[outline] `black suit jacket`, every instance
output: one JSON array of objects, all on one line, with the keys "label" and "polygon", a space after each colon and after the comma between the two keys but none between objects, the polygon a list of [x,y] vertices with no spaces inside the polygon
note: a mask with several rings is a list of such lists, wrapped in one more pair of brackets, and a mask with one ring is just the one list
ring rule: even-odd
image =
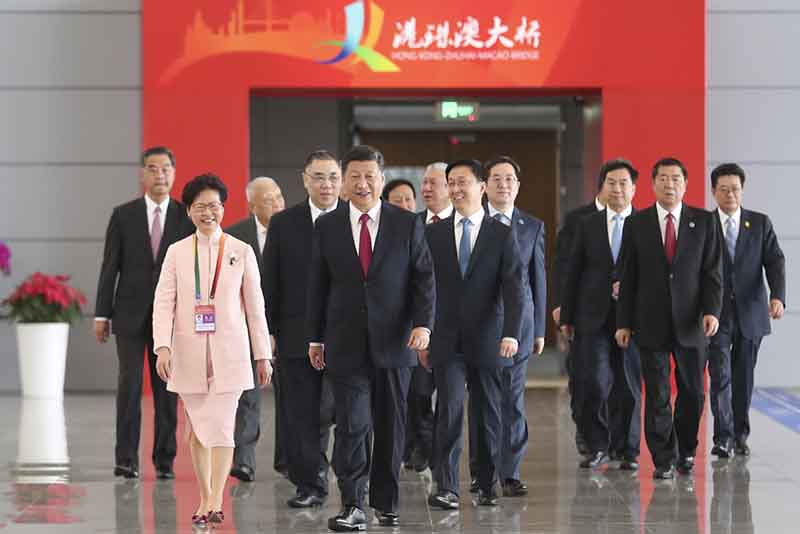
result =
[{"label": "black suit jacket", "polygon": [[[524,307],[519,352],[515,358],[519,361],[528,358],[532,352],[535,338],[540,337],[545,337],[546,323],[546,316],[547,278],[545,260],[545,225],[541,220],[515,207],[512,216],[511,226],[516,239],[523,271],[525,309]],[[486,212],[488,217],[488,206]]]},{"label": "black suit jacket", "polygon": [[314,229],[311,264],[308,278],[306,338],[310,342],[325,342],[326,367],[333,373],[347,373],[362,367],[370,361],[377,368],[413,367],[417,364],[417,354],[406,347],[412,327],[425,327],[433,331],[436,294],[433,267],[422,224],[414,214],[383,202],[369,270],[365,280],[356,250],[350,221],[350,204],[342,202],[336,210],[318,220]]},{"label": "black suit jacket", "polygon": [[154,294],[164,257],[169,245],[186,237],[195,230],[183,205],[170,198],[167,210],[165,225],[156,260],[152,256],[145,198],[142,197],[114,208],[107,228],[103,258],[98,284],[95,316],[112,319],[112,330],[114,334],[126,336],[143,335],[151,330]]},{"label": "black suit jacket", "polygon": [[441,365],[460,352],[471,365],[492,367],[509,366],[514,360],[499,357],[499,343],[504,336],[520,340],[525,295],[523,269],[516,240],[510,228],[488,217],[482,222],[465,277],[460,272],[454,234],[454,215],[439,223],[427,226],[426,233],[436,272],[436,292],[437,296],[436,327],[431,338],[430,357],[434,366]]},{"label": "black suit jacket", "polygon": [[311,260],[311,248],[314,225],[308,200],[308,199],[273,216],[271,220],[264,252],[265,275],[262,281],[264,289],[268,322],[276,338],[280,358],[308,358],[308,347],[305,336],[306,291]]},{"label": "black suit jacket", "polygon": [[591,203],[572,210],[565,216],[563,225],[557,235],[556,248],[552,275],[553,279],[553,299],[555,308],[561,306],[564,287],[566,279],[573,242],[579,221],[586,216],[598,212],[594,198]]},{"label": "black suit jacket", "polygon": [[618,263],[614,262],[608,235],[607,209],[584,217],[577,226],[567,271],[561,305],[561,325],[573,325],[578,332],[595,333],[610,324],[614,325],[617,318],[608,315],[616,312],[612,295],[612,284],[619,280]]},{"label": "black suit jacket", "polygon": [[617,308],[617,328],[631,328],[639,346],[651,350],[670,350],[676,342],[685,347],[703,348],[707,341],[703,332],[702,315],[713,315],[719,319],[722,305],[722,275],[719,224],[712,213],[683,204],[679,223],[676,251],[672,266],[667,262],[655,205],[629,217],[625,222],[621,258],[622,264],[620,293]]},{"label": "black suit jacket", "polygon": [[251,245],[258,262],[259,270],[263,286],[264,274],[264,267],[263,256],[258,243],[257,228],[254,216],[250,216],[235,223],[226,229],[226,233]]},{"label": "black suit jacket", "polygon": [[770,298],[778,299],[785,304],[785,259],[768,216],[758,212],[742,209],[740,223],[735,252],[735,257],[732,261],[724,240],[724,232],[716,210],[713,215],[719,224],[723,252],[723,270],[725,294],[723,301],[722,318],[730,317],[735,306],[738,323],[744,337],[751,339],[767,335],[771,332],[766,289],[763,278],[765,272],[771,293]]}]

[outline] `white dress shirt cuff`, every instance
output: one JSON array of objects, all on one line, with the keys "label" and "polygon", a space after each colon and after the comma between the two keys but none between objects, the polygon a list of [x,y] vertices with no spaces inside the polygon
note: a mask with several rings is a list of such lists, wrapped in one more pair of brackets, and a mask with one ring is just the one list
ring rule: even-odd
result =
[{"label": "white dress shirt cuff", "polygon": [[309,345],[311,347],[324,347],[324,343],[318,342],[310,342]]},{"label": "white dress shirt cuff", "polygon": [[519,345],[519,343],[517,339],[512,337],[504,337],[503,336],[502,341],[511,341],[518,345]]},{"label": "white dress shirt cuff", "polygon": [[95,317],[94,321],[103,321],[101,322],[109,321],[109,319],[105,317]]}]

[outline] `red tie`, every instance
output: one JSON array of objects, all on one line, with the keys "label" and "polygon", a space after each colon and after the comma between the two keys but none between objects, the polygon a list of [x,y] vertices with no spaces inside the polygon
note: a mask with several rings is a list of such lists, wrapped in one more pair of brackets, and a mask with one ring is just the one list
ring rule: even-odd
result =
[{"label": "red tie", "polygon": [[665,252],[668,262],[671,264],[675,254],[676,248],[676,235],[673,216],[671,213],[667,215],[667,220],[665,230],[665,237],[664,242]]},{"label": "red tie", "polygon": [[439,216],[435,214],[431,217],[429,224],[438,222],[441,220]]},{"label": "red tie", "polygon": [[359,247],[359,258],[365,280],[366,279],[372,257],[372,245],[367,223],[370,219],[368,214],[365,213],[361,215],[359,220],[361,224]]}]

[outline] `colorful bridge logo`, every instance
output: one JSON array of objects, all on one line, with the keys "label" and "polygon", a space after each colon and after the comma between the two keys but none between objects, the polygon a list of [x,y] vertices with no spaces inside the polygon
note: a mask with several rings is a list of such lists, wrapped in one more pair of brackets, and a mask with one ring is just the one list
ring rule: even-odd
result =
[{"label": "colorful bridge logo", "polygon": [[361,42],[364,32],[366,19],[365,14],[365,4],[364,0],[359,0],[345,6],[346,24],[345,41],[332,40],[322,41],[321,45],[341,46],[341,49],[337,55],[330,59],[319,62],[323,64],[333,64],[338,63],[355,54],[355,61],[363,60],[372,72],[399,72],[399,67],[385,56],[373,49],[380,35],[384,17],[384,10],[373,2],[369,1],[369,27],[365,40]]}]

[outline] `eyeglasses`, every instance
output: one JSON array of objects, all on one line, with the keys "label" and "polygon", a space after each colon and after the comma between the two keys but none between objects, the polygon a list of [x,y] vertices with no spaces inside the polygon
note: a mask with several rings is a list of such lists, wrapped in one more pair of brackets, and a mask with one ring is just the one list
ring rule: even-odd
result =
[{"label": "eyeglasses", "polygon": [[717,189],[718,192],[725,196],[732,194],[737,195],[741,193],[742,189],[743,188],[737,187],[732,187],[730,188],[726,186],[718,186]]},{"label": "eyeglasses", "polygon": [[312,174],[304,172],[302,174],[309,177],[313,182],[318,183],[328,182],[332,184],[339,182],[341,180],[341,176],[337,173],[323,174],[325,173],[314,173]]},{"label": "eyeglasses", "polygon": [[202,213],[209,209],[212,212],[218,212],[223,208],[223,204],[219,202],[213,202],[206,204],[199,203],[191,205],[191,210],[196,213]]},{"label": "eyeglasses", "polygon": [[495,185],[505,184],[508,185],[512,185],[518,181],[517,177],[513,175],[499,176],[501,175],[494,175],[489,178],[489,182]]}]

